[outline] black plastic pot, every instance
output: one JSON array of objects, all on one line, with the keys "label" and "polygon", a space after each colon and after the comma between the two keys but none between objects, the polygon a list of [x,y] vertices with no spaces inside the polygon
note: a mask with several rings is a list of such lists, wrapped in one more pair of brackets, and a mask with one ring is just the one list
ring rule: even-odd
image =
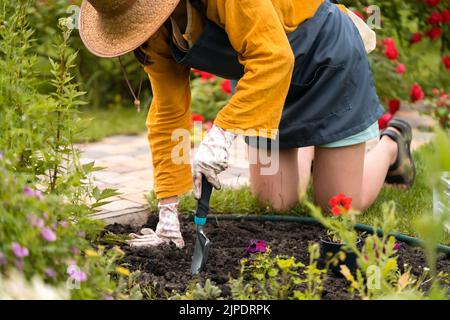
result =
[{"label": "black plastic pot", "polygon": [[[343,250],[344,244],[328,241],[321,238],[321,247],[320,251],[321,255],[321,259],[325,262],[331,262],[329,265],[329,269],[337,276],[342,277],[340,270],[341,265],[346,265],[352,273],[356,272],[358,266],[357,261],[357,257],[355,253],[351,251]],[[345,258],[342,262],[338,257],[338,253],[341,251],[345,253]],[[357,245],[359,246],[361,243],[361,239],[358,239]],[[335,260],[332,262],[329,260],[331,259]]]}]

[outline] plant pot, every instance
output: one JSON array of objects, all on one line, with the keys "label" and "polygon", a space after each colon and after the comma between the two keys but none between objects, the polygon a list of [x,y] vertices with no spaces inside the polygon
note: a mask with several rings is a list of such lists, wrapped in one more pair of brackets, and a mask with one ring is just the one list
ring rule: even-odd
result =
[{"label": "plant pot", "polygon": [[[329,260],[333,258],[337,259],[337,254],[341,251],[345,253],[345,258],[343,261],[339,260],[338,264],[332,263],[329,264],[329,268],[336,276],[341,277],[343,276],[340,271],[341,265],[346,265],[351,272],[354,273],[358,267],[357,260],[357,255],[351,251],[343,250],[344,244],[340,243],[335,243],[321,238],[321,249],[320,251],[321,255],[321,259],[325,262],[329,262]],[[358,239],[357,246],[361,245],[361,239]]]}]

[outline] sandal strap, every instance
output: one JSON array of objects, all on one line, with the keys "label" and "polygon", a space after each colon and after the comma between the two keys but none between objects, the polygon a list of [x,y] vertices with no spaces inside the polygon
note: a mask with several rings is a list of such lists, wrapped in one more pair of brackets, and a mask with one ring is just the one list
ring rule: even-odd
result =
[{"label": "sandal strap", "polygon": [[401,135],[405,141],[410,142],[412,139],[412,129],[410,125],[407,121],[401,119],[395,118],[389,122],[388,127],[392,127],[399,131]]},{"label": "sandal strap", "polygon": [[402,140],[400,135],[394,131],[390,130],[387,128],[381,133],[380,138],[384,137],[382,136],[387,136],[397,143],[398,149],[399,151],[396,159],[394,163],[390,166],[389,171],[394,171],[398,169],[400,167],[401,163],[400,150],[400,145],[398,144],[402,143],[401,139]]}]

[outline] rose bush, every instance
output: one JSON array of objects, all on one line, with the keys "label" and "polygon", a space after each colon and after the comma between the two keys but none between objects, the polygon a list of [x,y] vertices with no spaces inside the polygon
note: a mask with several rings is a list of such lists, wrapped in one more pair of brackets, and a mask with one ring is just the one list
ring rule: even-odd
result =
[{"label": "rose bush", "polygon": [[[433,90],[437,89],[448,93],[450,86],[449,52],[450,48],[450,26],[449,22],[450,2],[441,0],[417,0],[411,1],[389,0],[346,0],[340,1],[354,10],[372,26],[376,19],[370,6],[374,5],[380,8],[381,20],[381,25],[377,26],[378,46],[377,50],[369,56],[372,63],[372,67],[375,75],[378,93],[383,103],[387,106],[393,99],[400,100],[404,103],[418,103],[427,98],[434,99]],[[388,113],[379,122],[383,127],[393,114],[389,107]],[[431,114],[436,114],[435,105],[426,99],[425,103],[431,106]],[[442,125],[442,117],[438,117]]]}]

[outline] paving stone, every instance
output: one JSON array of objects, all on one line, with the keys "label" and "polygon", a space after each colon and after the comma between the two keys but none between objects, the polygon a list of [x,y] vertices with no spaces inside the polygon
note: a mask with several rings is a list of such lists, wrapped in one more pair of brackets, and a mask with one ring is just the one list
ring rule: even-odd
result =
[{"label": "paving stone", "polygon": [[127,200],[144,205],[149,203],[145,197],[147,194],[147,192],[136,192],[138,193],[127,194],[121,195],[120,198],[126,200]]},{"label": "paving stone", "polygon": [[102,210],[103,211],[116,211],[139,207],[143,205],[141,204],[133,201],[121,199],[116,201],[115,201],[101,207],[98,208]]}]

